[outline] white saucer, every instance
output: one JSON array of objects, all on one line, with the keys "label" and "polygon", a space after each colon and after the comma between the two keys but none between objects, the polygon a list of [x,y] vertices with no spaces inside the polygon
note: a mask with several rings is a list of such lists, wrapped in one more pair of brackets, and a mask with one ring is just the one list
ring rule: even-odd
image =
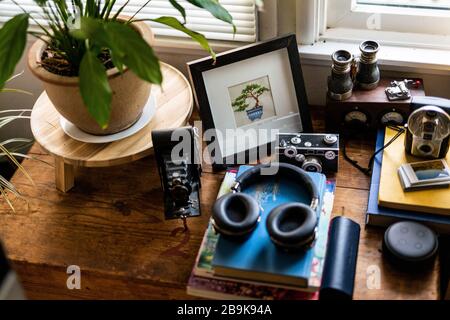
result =
[{"label": "white saucer", "polygon": [[145,127],[152,119],[156,111],[156,99],[154,95],[151,95],[148,100],[139,119],[138,118],[137,122],[127,129],[117,133],[109,135],[95,135],[84,132],[62,116],[60,116],[60,124],[63,130],[67,135],[76,140],[87,143],[107,143],[117,141],[123,139],[132,135],[136,133]]}]

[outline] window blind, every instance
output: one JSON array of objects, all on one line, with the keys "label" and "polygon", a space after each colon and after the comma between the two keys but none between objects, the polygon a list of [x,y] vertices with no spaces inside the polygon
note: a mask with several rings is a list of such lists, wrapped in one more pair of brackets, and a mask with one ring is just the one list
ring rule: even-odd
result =
[{"label": "window blind", "polygon": [[[191,29],[203,34],[210,40],[221,40],[245,42],[253,42],[257,40],[257,17],[255,4],[254,0],[221,0],[219,1],[229,12],[232,16],[237,29],[236,34],[233,35],[233,31],[232,26],[215,18],[208,12],[189,3],[185,0],[177,0],[186,10],[186,26]],[[152,0],[136,15],[136,19],[149,19],[167,15],[176,17],[183,22],[180,12],[173,8],[168,0]],[[5,22],[13,16],[22,12],[21,9],[10,0],[4,0],[0,2],[0,23]],[[40,9],[33,0],[15,0],[28,12],[33,12],[32,16],[36,19],[37,23],[46,25],[46,21],[42,17]],[[184,33],[154,22],[149,22],[156,36],[181,37],[187,37]],[[146,1],[144,0],[130,0],[127,6],[121,13],[132,16]],[[117,0],[113,12],[117,11],[127,0]],[[30,24],[36,24],[36,23],[30,20]],[[70,0],[67,2],[70,9]]]}]

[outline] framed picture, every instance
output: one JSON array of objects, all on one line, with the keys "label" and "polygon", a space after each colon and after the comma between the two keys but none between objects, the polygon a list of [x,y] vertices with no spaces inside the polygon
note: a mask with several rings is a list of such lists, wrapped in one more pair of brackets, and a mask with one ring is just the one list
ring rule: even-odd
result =
[{"label": "framed picture", "polygon": [[259,154],[258,150],[262,147],[270,149],[278,133],[312,132],[312,126],[301,67],[296,38],[293,34],[253,44],[223,53],[217,55],[215,62],[209,57],[188,63],[188,67],[203,125],[203,129],[214,131],[213,137],[208,145],[214,164],[220,165],[243,164],[236,159],[248,159],[250,154]]}]

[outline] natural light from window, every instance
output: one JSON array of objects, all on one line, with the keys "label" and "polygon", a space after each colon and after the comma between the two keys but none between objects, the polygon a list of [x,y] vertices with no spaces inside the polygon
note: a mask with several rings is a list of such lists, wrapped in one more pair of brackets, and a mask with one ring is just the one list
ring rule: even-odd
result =
[{"label": "natural light from window", "polygon": [[394,7],[412,8],[421,9],[450,10],[450,0],[393,0],[389,1],[383,0],[357,0],[356,3],[362,5],[374,5]]}]

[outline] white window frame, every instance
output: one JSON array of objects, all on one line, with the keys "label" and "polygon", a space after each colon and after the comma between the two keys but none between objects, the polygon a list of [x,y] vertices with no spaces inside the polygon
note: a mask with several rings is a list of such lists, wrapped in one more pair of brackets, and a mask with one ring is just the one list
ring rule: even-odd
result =
[{"label": "white window frame", "polygon": [[354,39],[359,41],[371,37],[389,45],[410,46],[421,48],[450,49],[450,12],[442,10],[423,9],[411,8],[404,8],[357,4],[357,0],[319,0],[317,2],[326,7],[324,19],[325,27],[318,35],[318,40],[349,40]]},{"label": "white window frame", "polygon": [[[386,31],[338,27],[330,28],[327,19],[329,7],[327,2],[343,1],[350,5],[350,0],[296,0],[296,31],[300,54],[303,63],[314,65],[329,65],[332,52],[339,49],[345,49],[356,55],[359,55],[358,44],[362,41],[370,39],[379,41],[382,47],[378,55],[380,67],[385,70],[412,72],[427,74],[449,75],[450,67],[450,35],[442,35],[406,32]],[[354,11],[357,15],[362,13]],[[345,7],[350,11],[350,7]]]},{"label": "white window frame", "polygon": [[439,34],[443,35],[450,30],[450,12],[445,10],[420,9],[416,8],[405,8],[362,4],[358,4],[356,0],[332,0],[328,2],[328,11],[327,24],[329,28],[338,28],[367,29],[367,19],[372,17],[369,28],[386,31],[426,34]]},{"label": "white window frame", "polygon": [[[360,41],[368,38],[372,38],[389,45],[412,46],[421,48],[450,49],[450,12],[446,11],[406,8],[399,8],[383,6],[362,5],[356,4],[356,0],[311,0],[305,1],[297,0],[297,33],[299,37],[299,42],[303,44],[312,44],[318,41]],[[412,25],[411,20],[417,22]]]}]

